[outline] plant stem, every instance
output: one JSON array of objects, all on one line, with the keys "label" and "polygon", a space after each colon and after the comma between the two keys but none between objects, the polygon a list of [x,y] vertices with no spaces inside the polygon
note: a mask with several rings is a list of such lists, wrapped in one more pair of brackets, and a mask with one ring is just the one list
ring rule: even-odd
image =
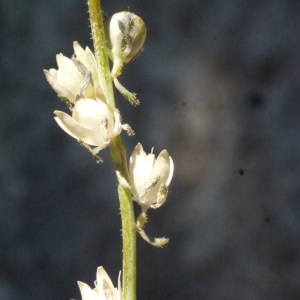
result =
[{"label": "plant stem", "polygon": [[[122,227],[123,259],[123,269],[122,274],[123,282],[122,286],[123,290],[123,295],[122,300],[136,300],[136,237],[135,218],[132,198],[130,190],[119,184],[118,187],[118,192],[120,204]],[[100,83],[108,104],[113,112],[115,109],[115,103],[113,89],[112,78],[109,65],[108,57],[106,51],[106,42],[103,23],[101,5],[100,0],[88,0],[88,6],[90,17],[90,21],[96,61],[99,71]],[[126,149],[120,136],[118,136],[111,142],[110,149],[111,157],[116,170],[120,172],[123,177],[128,181],[128,174]]]},{"label": "plant stem", "polygon": [[132,200],[130,191],[119,184],[118,187],[118,191],[120,202],[120,207],[122,219],[122,229],[123,251],[123,300],[136,300],[136,238],[135,219]]},{"label": "plant stem", "polygon": [[106,100],[111,109],[114,110],[115,108],[115,103],[113,89],[112,79],[110,70],[108,57],[106,51],[106,42],[102,15],[101,2],[98,0],[88,0],[88,5],[92,35],[93,42],[96,61],[98,67],[101,71],[99,75],[100,84],[106,98]]}]

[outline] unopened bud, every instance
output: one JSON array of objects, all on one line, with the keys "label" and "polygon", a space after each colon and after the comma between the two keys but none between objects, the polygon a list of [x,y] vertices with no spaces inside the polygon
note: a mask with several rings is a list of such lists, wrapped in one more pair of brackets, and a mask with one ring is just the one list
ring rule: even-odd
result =
[{"label": "unopened bud", "polygon": [[146,37],[146,28],[145,24],[141,18],[134,14],[127,11],[114,14],[108,22],[108,32],[107,39],[108,52],[110,57],[113,62],[112,76],[117,77],[121,74],[123,66],[130,62],[133,59],[140,53]]}]

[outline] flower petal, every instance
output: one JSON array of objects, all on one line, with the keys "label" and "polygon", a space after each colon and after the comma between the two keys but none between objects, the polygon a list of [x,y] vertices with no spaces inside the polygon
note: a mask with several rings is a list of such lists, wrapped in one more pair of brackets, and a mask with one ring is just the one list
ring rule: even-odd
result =
[{"label": "flower petal", "polygon": [[79,61],[83,63],[86,68],[91,72],[92,72],[94,82],[98,82],[98,77],[96,61],[94,56],[90,49],[87,47],[86,47],[85,51],[77,41],[74,41],[73,46],[76,57]]},{"label": "flower petal", "polygon": [[106,299],[116,299],[115,294],[115,289],[113,284],[110,278],[102,266],[100,267],[98,267],[97,272],[96,279],[97,277],[97,282],[98,294],[108,296],[104,298]]},{"label": "flower petal", "polygon": [[[169,154],[168,154],[167,150],[163,150],[159,155],[157,158],[157,159],[154,164],[153,168],[151,172],[151,178],[154,178],[158,176],[160,177],[160,181],[166,183],[169,178],[171,168],[170,165],[171,161],[172,161],[172,169],[173,167],[173,162],[170,158]],[[169,182],[171,180],[170,178]]]},{"label": "flower petal", "polygon": [[141,144],[139,142],[134,149],[130,158],[129,163],[129,172],[131,176],[130,176],[132,181],[131,184],[133,187],[133,194],[135,195],[139,194],[143,190],[149,175],[149,171],[145,171],[145,167],[147,164],[147,156]]},{"label": "flower petal", "polygon": [[76,102],[74,107],[72,116],[76,120],[81,124],[86,127],[92,130],[96,131],[100,131],[104,121],[109,122],[113,122],[113,118],[111,113],[107,105],[102,101],[97,101],[90,99],[81,99]]},{"label": "flower petal", "polygon": [[83,300],[99,300],[99,298],[97,294],[86,284],[82,282],[78,281],[77,283],[79,287],[81,293],[82,299]]},{"label": "flower petal", "polygon": [[48,70],[43,70],[45,75],[48,82],[57,94],[61,97],[66,98],[70,101],[73,101],[74,99],[74,94],[70,91],[57,80],[57,70],[53,69]]},{"label": "flower petal", "polygon": [[174,164],[171,156],[169,156],[170,163],[170,167],[169,176],[165,183],[166,187],[168,188],[171,182],[173,176],[174,170]]},{"label": "flower petal", "polygon": [[[56,57],[57,63],[59,68],[57,74],[57,79],[59,83],[63,86],[65,86],[68,90],[72,91],[74,95],[75,95],[79,94],[80,86],[81,88],[83,78],[79,71],[71,59],[68,58],[61,54],[57,54]],[[74,99],[69,99],[72,100]]]},{"label": "flower petal", "polygon": [[107,146],[107,142],[104,140],[103,135],[101,135],[100,131],[95,131],[89,128],[84,127],[83,125],[79,123],[73,118],[69,115],[63,112],[59,111],[54,111],[54,113],[57,117],[54,118],[55,120],[62,129],[67,133],[76,139],[79,140],[79,139],[88,144],[91,145],[100,147],[99,151],[105,147]]}]

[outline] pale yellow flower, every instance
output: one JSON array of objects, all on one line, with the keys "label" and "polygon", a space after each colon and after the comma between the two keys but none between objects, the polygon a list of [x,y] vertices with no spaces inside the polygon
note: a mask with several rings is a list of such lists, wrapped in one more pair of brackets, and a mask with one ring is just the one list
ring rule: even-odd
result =
[{"label": "pale yellow flower", "polygon": [[139,142],[133,151],[129,161],[129,172],[131,191],[133,195],[133,199],[139,203],[145,212],[150,207],[155,209],[161,206],[166,200],[170,183],[173,175],[174,167],[173,160],[166,150],[161,151],[156,160],[155,155],[151,152],[148,156],[143,149],[142,145]]},{"label": "pale yellow flower", "polygon": [[56,58],[58,66],[58,70],[53,68],[49,70],[43,70],[47,80],[51,86],[61,98],[67,99],[69,102],[74,103],[78,96],[82,96],[83,98],[96,99],[96,88],[103,96],[102,90],[100,87],[97,67],[94,55],[88,47],[84,50],[76,40],[73,44],[75,55],[72,60],[62,54],[58,54]]},{"label": "pale yellow flower", "polygon": [[115,288],[111,280],[102,266],[98,267],[96,277],[95,286],[97,286],[93,289],[92,289],[86,284],[82,282],[78,281],[78,285],[81,293],[82,299],[83,300],[121,300],[122,298],[122,293],[120,280],[120,276],[119,274],[118,287],[119,288]]},{"label": "pale yellow flower", "polygon": [[122,125],[121,122],[119,113],[117,111],[113,114],[106,103],[99,99],[96,101],[92,99],[81,99],[76,101],[73,109],[72,116],[69,115],[61,111],[54,111],[55,116],[56,114],[55,120],[64,131],[76,139],[92,146],[97,146],[94,150],[94,154],[98,152],[102,149],[108,146],[110,142],[115,136],[119,135],[122,129],[128,130],[128,124]]}]

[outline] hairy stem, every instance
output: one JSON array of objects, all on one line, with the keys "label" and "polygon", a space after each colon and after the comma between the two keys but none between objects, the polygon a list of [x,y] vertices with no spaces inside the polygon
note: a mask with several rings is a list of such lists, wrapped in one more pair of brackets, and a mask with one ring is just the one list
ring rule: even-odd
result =
[{"label": "hairy stem", "polygon": [[[118,187],[118,192],[120,204],[122,227],[123,259],[123,269],[122,274],[123,282],[122,286],[123,290],[123,300],[136,300],[136,238],[135,217],[133,207],[133,203],[130,190],[119,184]],[[90,17],[91,29],[96,61],[99,69],[100,83],[108,104],[113,112],[115,109],[115,103],[112,80],[106,48],[106,42],[102,17],[101,4],[99,0],[88,0],[88,6]],[[111,142],[110,151],[112,160],[116,170],[120,172],[123,177],[128,181],[128,174],[126,150],[122,140],[120,136],[118,136]]]},{"label": "hairy stem", "polygon": [[115,103],[113,89],[112,79],[109,64],[109,62],[106,50],[106,42],[103,23],[102,13],[101,6],[101,2],[98,0],[88,0],[88,5],[92,35],[93,42],[96,61],[98,67],[101,71],[99,75],[100,83],[102,88],[108,104],[113,111],[115,108]]}]

